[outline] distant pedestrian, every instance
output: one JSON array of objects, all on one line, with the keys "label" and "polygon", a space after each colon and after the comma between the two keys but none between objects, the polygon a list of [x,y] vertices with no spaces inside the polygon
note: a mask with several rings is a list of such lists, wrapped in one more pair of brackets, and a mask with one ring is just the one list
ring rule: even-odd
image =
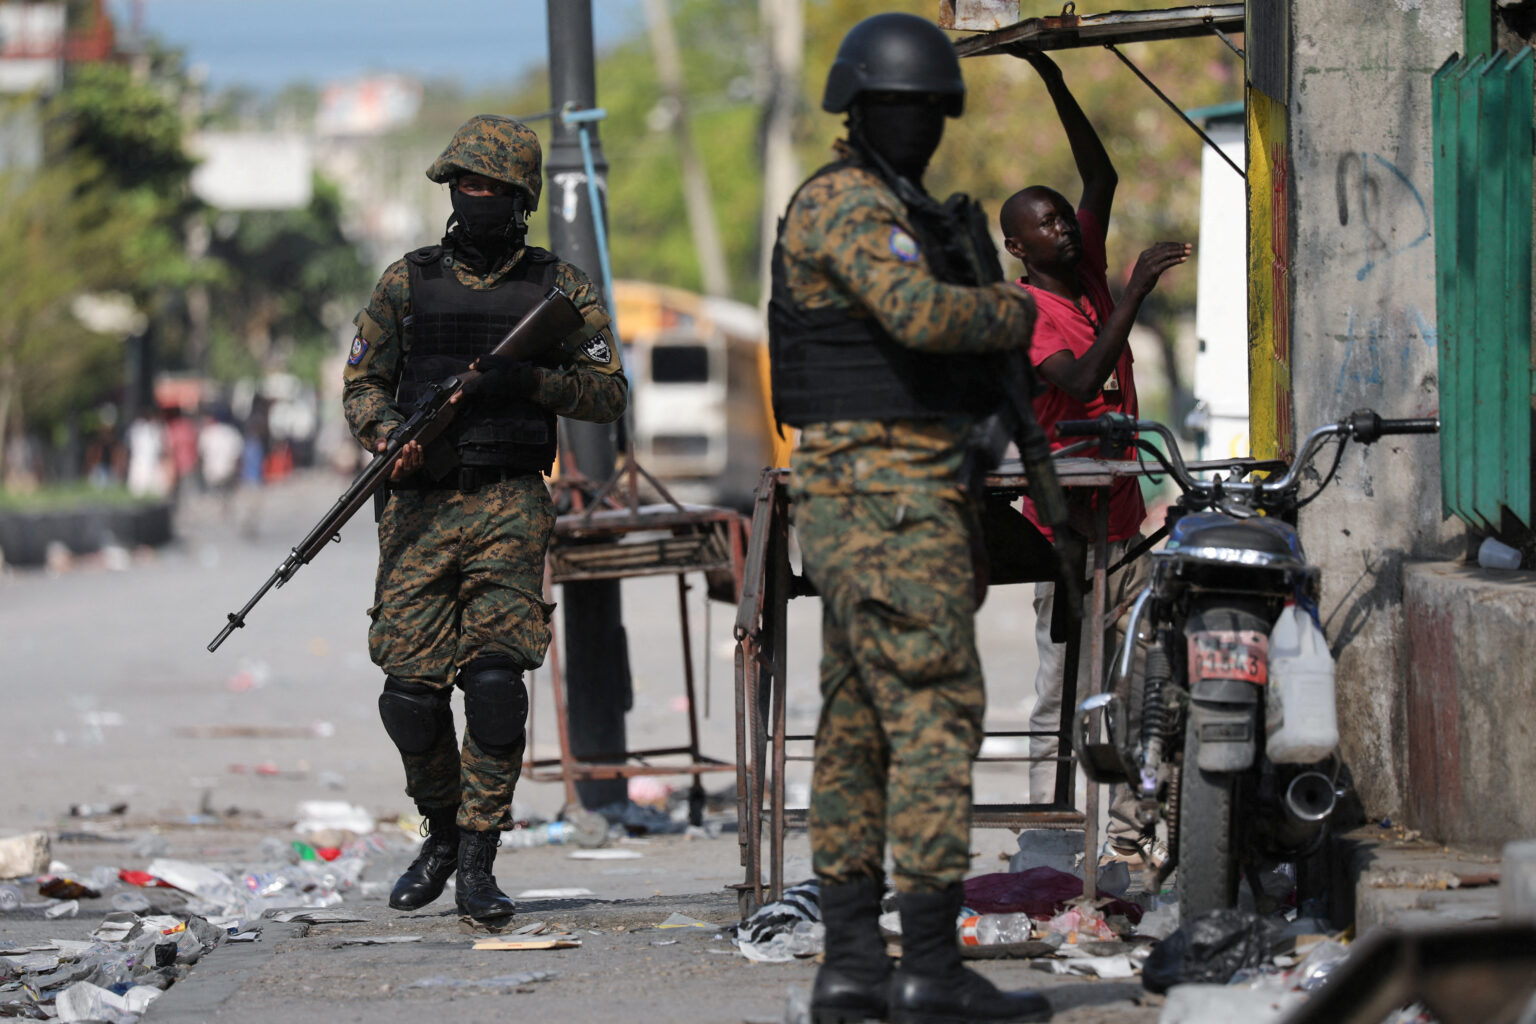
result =
[{"label": "distant pedestrian", "polygon": [[244,442],[241,433],[222,412],[208,417],[202,425],[198,435],[198,449],[201,477],[208,490],[217,496],[227,513],[238,482]]},{"label": "distant pedestrian", "polygon": [[141,411],[127,430],[128,454],[127,487],[133,496],[163,499],[170,495],[174,482],[174,466],[170,456],[168,440],[164,424],[158,409]]}]

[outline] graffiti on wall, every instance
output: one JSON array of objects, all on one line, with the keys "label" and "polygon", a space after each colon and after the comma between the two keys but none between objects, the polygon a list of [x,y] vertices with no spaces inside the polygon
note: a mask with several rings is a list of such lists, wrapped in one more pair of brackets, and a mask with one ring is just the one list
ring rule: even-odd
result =
[{"label": "graffiti on wall", "polygon": [[1430,237],[1430,215],[1424,199],[1408,175],[1396,164],[1377,153],[1347,152],[1338,157],[1335,173],[1335,191],[1339,223],[1357,237],[1361,262],[1356,271],[1356,280],[1363,281],[1379,266],[1420,245]]}]

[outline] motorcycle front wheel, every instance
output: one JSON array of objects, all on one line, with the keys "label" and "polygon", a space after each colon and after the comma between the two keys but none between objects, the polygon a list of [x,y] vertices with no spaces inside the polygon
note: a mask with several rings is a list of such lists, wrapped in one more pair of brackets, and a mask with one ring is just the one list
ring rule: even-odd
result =
[{"label": "motorcycle front wheel", "polygon": [[1238,792],[1233,774],[1204,771],[1198,767],[1200,742],[1194,714],[1186,717],[1182,770],[1179,774],[1177,890],[1181,926],[1209,910],[1236,906],[1239,875],[1237,851]]}]

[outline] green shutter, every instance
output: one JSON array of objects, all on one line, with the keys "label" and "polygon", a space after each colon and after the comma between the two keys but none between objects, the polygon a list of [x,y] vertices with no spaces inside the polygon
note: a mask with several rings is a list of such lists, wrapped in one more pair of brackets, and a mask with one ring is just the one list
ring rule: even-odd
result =
[{"label": "green shutter", "polygon": [[1533,99],[1533,52],[1528,47],[1513,55],[1499,51],[1490,57],[1450,58],[1432,80],[1438,348],[1441,401],[1442,498],[1445,509],[1478,529],[1498,529],[1506,511],[1531,528],[1533,394],[1531,296]]}]

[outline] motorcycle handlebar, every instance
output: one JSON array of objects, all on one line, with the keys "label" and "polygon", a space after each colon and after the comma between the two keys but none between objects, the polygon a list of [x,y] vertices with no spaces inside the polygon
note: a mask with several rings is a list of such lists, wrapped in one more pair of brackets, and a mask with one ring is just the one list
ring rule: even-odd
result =
[{"label": "motorcycle handlebar", "polygon": [[1097,419],[1085,420],[1067,420],[1059,421],[1055,427],[1058,436],[1104,436],[1113,428],[1112,417],[1107,415]]},{"label": "motorcycle handlebar", "polygon": [[[1215,499],[1223,493],[1239,498],[1246,497],[1264,506],[1299,486],[1301,473],[1326,438],[1341,434],[1362,444],[1371,444],[1383,435],[1437,433],[1440,426],[1438,418],[1384,419],[1370,409],[1357,411],[1341,422],[1326,425],[1315,430],[1303,442],[1295,462],[1277,478],[1247,482],[1231,480],[1215,484],[1195,479],[1186,468],[1175,438],[1166,425],[1153,421],[1136,420],[1123,414],[1109,413],[1092,420],[1063,420],[1056,425],[1057,436],[1096,436],[1108,439],[1121,436],[1130,444],[1154,456],[1174,478],[1185,493],[1204,493]],[[1164,439],[1166,452],[1135,435],[1140,433],[1156,434]]]}]

